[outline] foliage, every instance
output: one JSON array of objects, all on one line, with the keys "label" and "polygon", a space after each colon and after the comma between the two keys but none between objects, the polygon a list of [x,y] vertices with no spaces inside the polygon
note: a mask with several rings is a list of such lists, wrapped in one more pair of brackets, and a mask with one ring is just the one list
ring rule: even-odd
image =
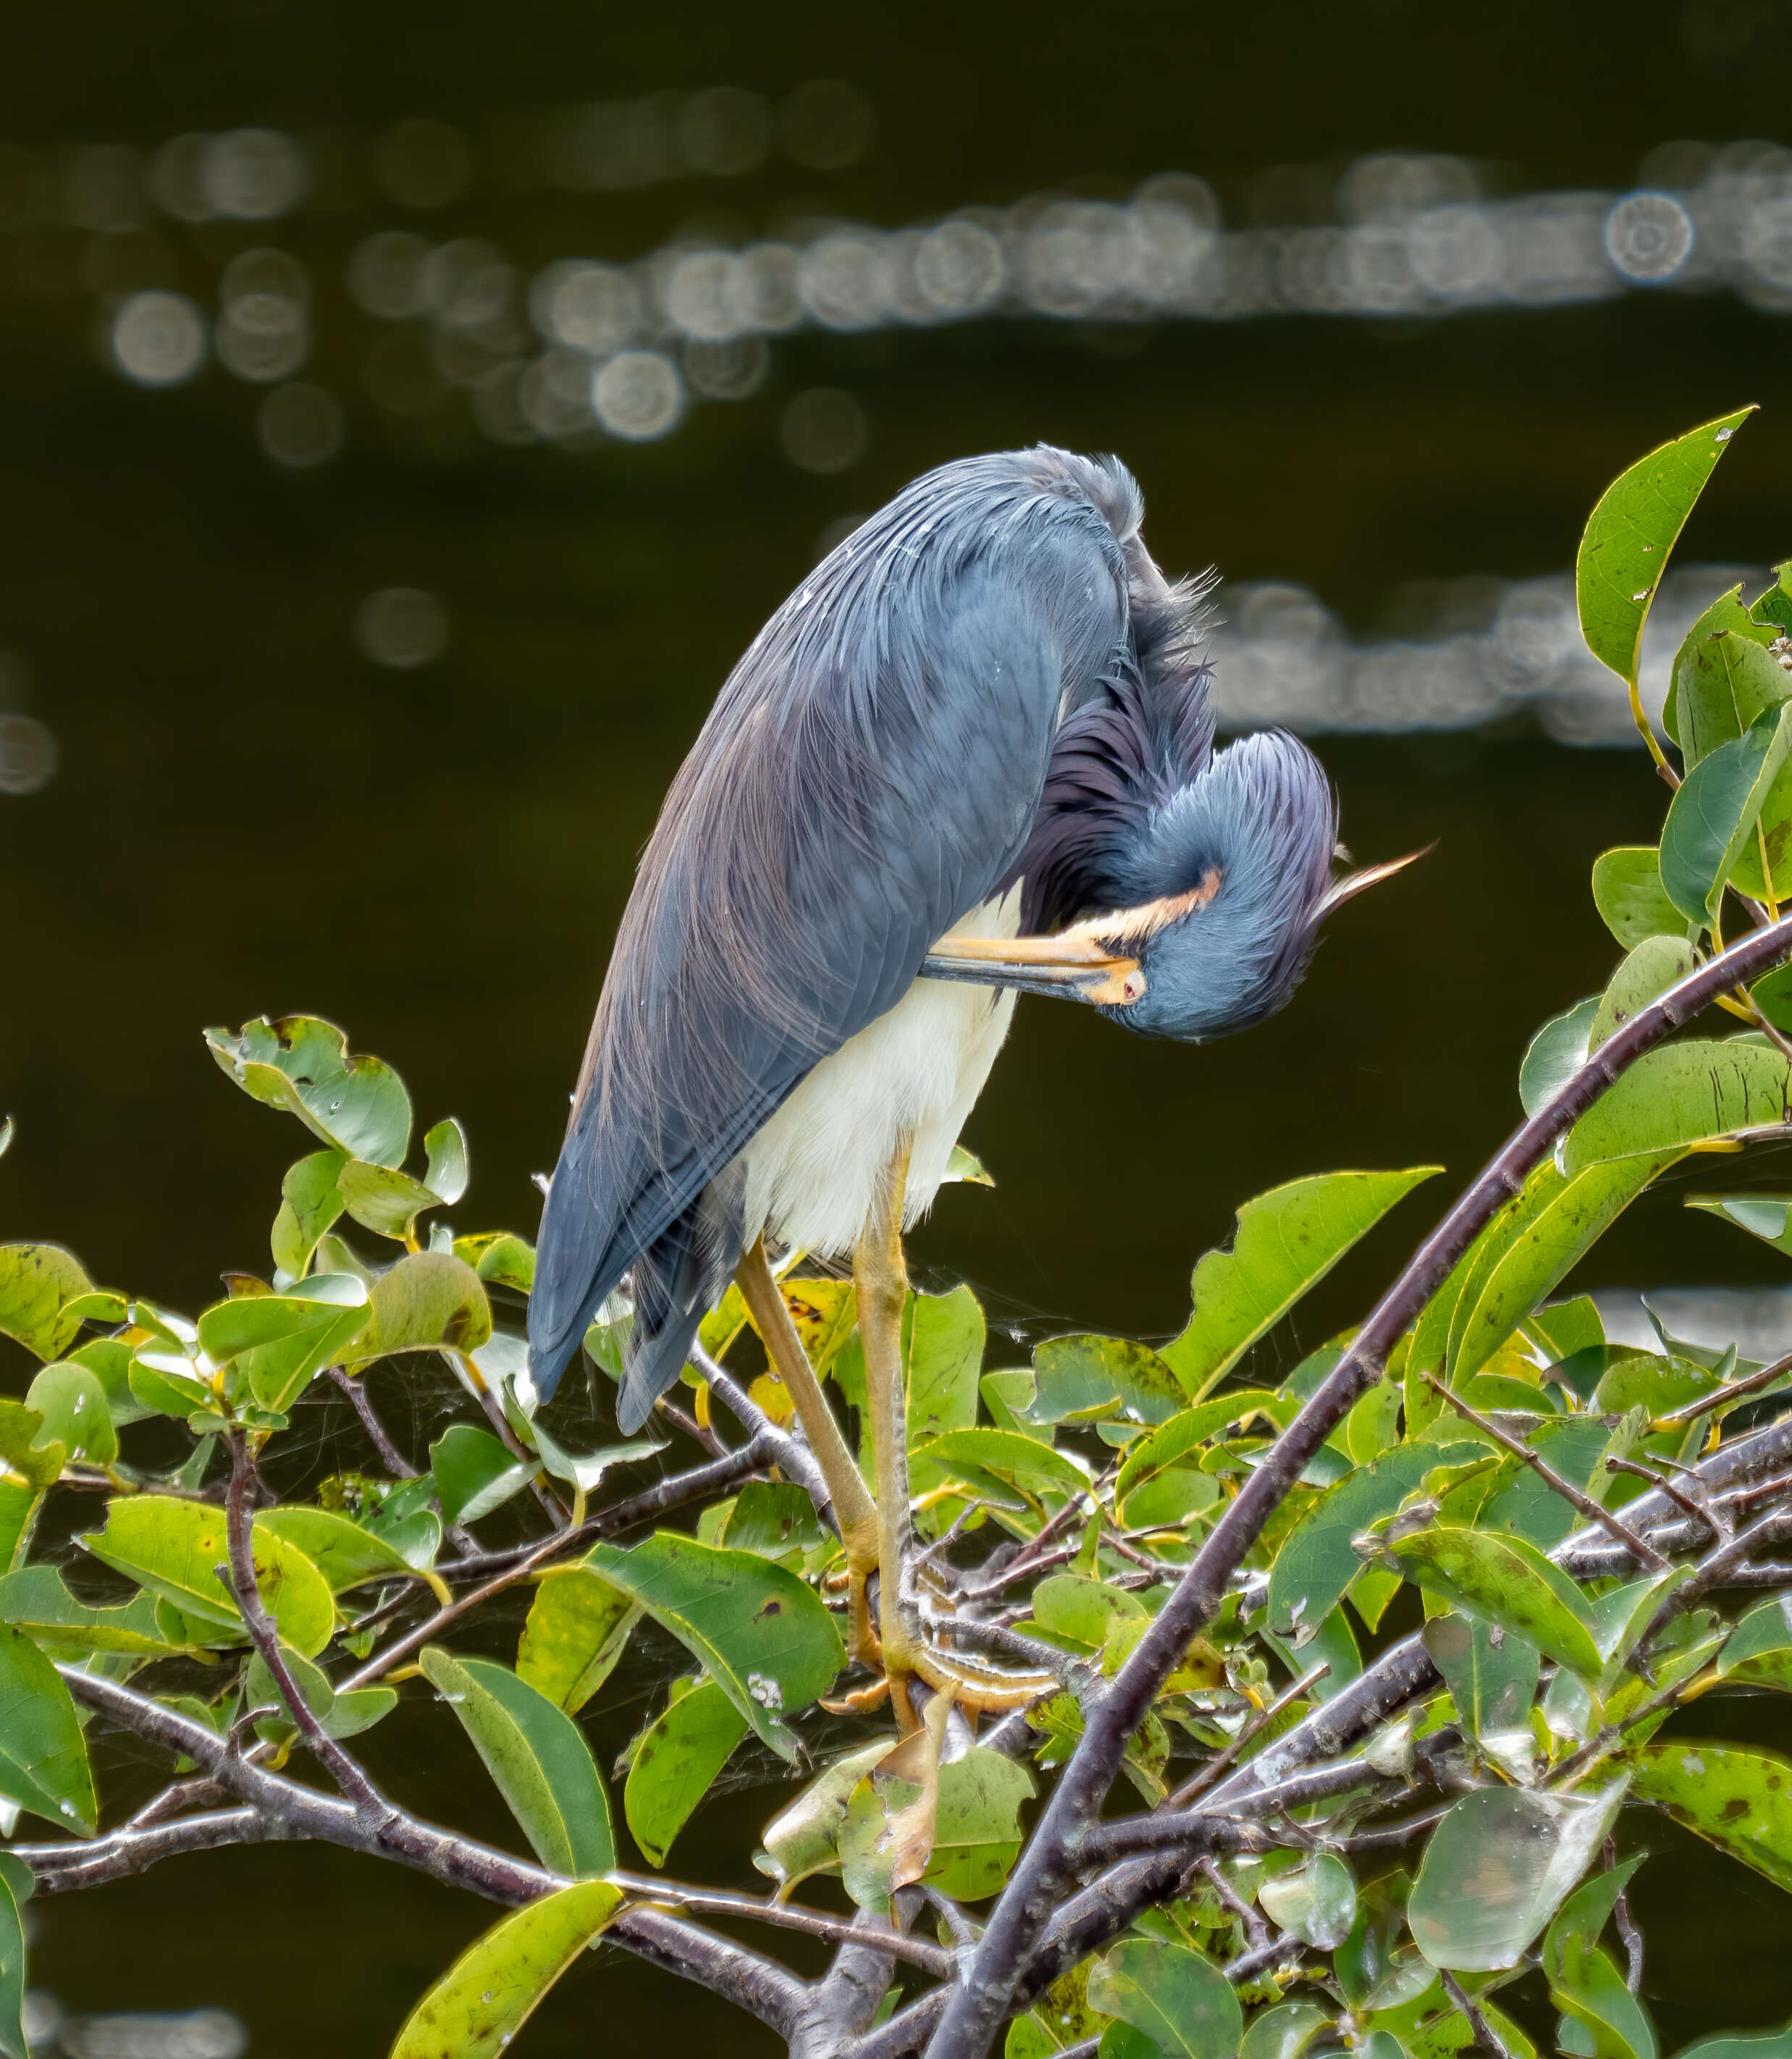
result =
[{"label": "foliage", "polygon": [[[1243,1204],[1232,1247],[1200,1258],[1187,1326],[1164,1347],[1089,1335],[1041,1340],[1026,1367],[985,1367],[986,1324],[971,1290],[910,1296],[900,1333],[927,1622],[1031,1687],[1023,1707],[977,1731],[937,1693],[902,1738],[847,1666],[842,1548],[808,1495],[814,1470],[735,1292],[715,1312],[655,1438],[592,1448],[576,1379],[548,1423],[529,1405],[521,1328],[535,1254],[514,1230],[451,1229],[470,1175],[460,1125],[436,1123],[411,1171],[412,1102],[395,1070],[309,1017],[207,1035],[230,1078],[309,1133],[273,1205],[267,1268],[192,1316],[93,1283],[70,1253],[26,1243],[0,1249],[0,1331],[38,1364],[22,1395],[0,1401],[0,1801],[14,1842],[0,1853],[0,2052],[20,2051],[26,1896],[118,1877],[222,1837],[212,1807],[416,1866],[509,1910],[441,1978],[398,2035],[400,2055],[503,2049],[558,1976],[599,1938],[710,1985],[811,2052],[845,2050],[866,2027],[865,1959],[919,1980],[877,2051],[920,2049],[978,1934],[1002,1912],[1079,1768],[1107,1751],[1127,1807],[1081,1806],[1057,1885],[978,1992],[1002,1996],[1009,2059],[1093,2046],[1108,2059],[1281,2059],[1340,2045],[1384,2059],[1532,2045],[1494,1997],[1535,1969],[1559,2013],[1563,2052],[1656,2059],[1634,1972],[1613,1826],[1662,1811],[1780,1890],[1792,1891],[1792,1762],[1661,1727],[1698,1695],[1792,1691],[1792,1574],[1766,1552],[1792,1513],[1792,1433],[1771,1406],[1792,1370],[1611,1344],[1590,1300],[1551,1298],[1611,1222],[1688,1154],[1781,1133],[1792,1119],[1792,982],[1764,949],[1722,1025],[1656,1005],[1722,953],[1726,910],[1774,924],[1792,883],[1791,572],[1772,594],[1715,600],[1678,655],[1666,729],[1682,755],[1659,847],[1603,853],[1591,885],[1619,955],[1600,989],[1540,1029],[1517,1075],[1527,1125],[1444,1221],[1462,1233],[1430,1273],[1422,1253],[1369,1320],[1288,1365],[1286,1317],[1435,1168],[1312,1174]],[[1595,511],[1580,560],[1583,619],[1592,647],[1633,686],[1643,622],[1675,538],[1742,414],[1696,430],[1623,475]],[[385,1799],[361,1760],[403,1695],[436,1700],[441,1746],[476,1752],[533,1862],[424,1822]],[[721,1782],[765,1788],[764,1900],[666,1876],[675,1841]],[[866,1392],[851,1284],[794,1266],[781,1282],[798,1335],[849,1414]],[[706,1914],[846,1938],[828,1876],[867,1914],[848,1973],[802,1982],[704,1926]],[[92,1738],[116,1724],[205,1779],[129,1823],[94,1781]],[[369,1376],[420,1384],[445,1364],[459,1404],[423,1452],[401,1452],[373,1408]],[[594,1731],[672,1644],[684,1651],[616,1765],[599,1764]],[[1787,1196],[1729,1193],[1694,1205],[1790,1253]],[[315,1477],[316,1408],[348,1394],[357,1470]],[[631,1312],[616,1296],[587,1338],[599,1394]],[[283,1770],[305,1752],[344,1799]]]}]

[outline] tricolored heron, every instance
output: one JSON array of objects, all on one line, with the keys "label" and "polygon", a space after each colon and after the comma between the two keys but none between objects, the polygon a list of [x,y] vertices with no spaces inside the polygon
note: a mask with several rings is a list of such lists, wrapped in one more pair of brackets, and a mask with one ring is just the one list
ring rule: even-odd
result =
[{"label": "tricolored heron", "polygon": [[[1267,731],[1214,751],[1197,583],[1168,583],[1141,540],[1141,495],[1121,463],[1044,448],[951,462],[913,483],[844,540],[771,618],[722,689],[647,844],[611,959],[543,1220],[529,1321],[533,1385],[546,1399],[605,1298],[631,1273],[634,1310],[617,1416],[631,1431],[679,1376],[701,1320],[735,1276],[826,1479],[846,1544],[854,1655],[877,1658],[866,1582],[878,1570],[880,1653],[898,1697],[909,1671],[987,1708],[1029,1691],[927,1649],[907,1583],[910,1509],[900,1328],[906,1289],[902,1233],[928,1206],[1007,1030],[1017,990],[1071,997],[1141,1033],[1198,1041],[1256,1024],[1289,1000],[1328,909],[1391,866],[1332,882],[1336,806],[1320,764],[1292,735]],[[766,1245],[851,1258],[876,1468],[874,1502],[813,1374],[768,1264]]]}]

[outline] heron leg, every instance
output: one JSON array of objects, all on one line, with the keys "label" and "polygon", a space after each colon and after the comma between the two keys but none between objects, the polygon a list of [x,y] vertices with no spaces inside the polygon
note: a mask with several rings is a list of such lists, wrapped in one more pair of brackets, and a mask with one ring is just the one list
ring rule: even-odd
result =
[{"label": "heron leg", "polygon": [[918,1638],[907,1588],[912,1539],[907,1444],[907,1400],[901,1347],[902,1324],[909,1286],[901,1237],[910,1146],[905,1142],[888,1166],[853,1257],[856,1309],[866,1368],[866,1404],[874,1448],[879,1580],[879,1632],[893,1698],[905,1734],[914,1726],[905,1681],[914,1672]]},{"label": "heron leg", "polygon": [[867,1577],[878,1566],[878,1517],[869,1491],[813,1371],[765,1253],[762,1238],[739,1260],[735,1276],[772,1365],[787,1392],[826,1485],[845,1549],[849,1589],[849,1647],[853,1656],[874,1664],[879,1656],[866,1594]]}]

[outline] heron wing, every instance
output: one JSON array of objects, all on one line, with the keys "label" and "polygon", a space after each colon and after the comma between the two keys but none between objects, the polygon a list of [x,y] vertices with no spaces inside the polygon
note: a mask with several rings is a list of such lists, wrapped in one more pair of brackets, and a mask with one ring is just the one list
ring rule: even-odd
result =
[{"label": "heron wing", "polygon": [[1038,802],[1061,701],[1089,692],[1125,623],[1110,581],[1089,583],[1089,621],[1067,638],[1029,593],[974,563],[926,602],[898,612],[867,608],[855,636],[818,648],[775,618],[728,685],[669,798],[619,936],[571,1122],[546,1207],[530,1316],[532,1369],[538,1390],[549,1392],[595,1310],[627,1268],[635,1268],[635,1325],[624,1412],[636,1421],[679,1372],[695,1327],[739,1255],[739,1205],[720,1177],[809,1070],[902,998],[934,939],[990,895],[1021,851]]}]

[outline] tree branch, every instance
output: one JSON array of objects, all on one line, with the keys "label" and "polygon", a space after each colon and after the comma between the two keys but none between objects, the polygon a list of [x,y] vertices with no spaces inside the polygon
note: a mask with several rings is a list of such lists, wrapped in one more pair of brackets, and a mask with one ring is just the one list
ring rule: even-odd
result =
[{"label": "tree branch", "polygon": [[1526,1177],[1634,1062],[1738,980],[1747,985],[1792,954],[1792,918],[1762,930],[1717,954],[1622,1026],[1535,1115],[1519,1127],[1435,1229],[1383,1296],[1340,1359],[1229,1503],[1090,1718],[992,1916],[969,1977],[953,1991],[928,2047],[929,2059],[982,2059],[1012,2007],[1024,1973],[1070,1880],[1069,1854],[1097,1815],[1131,1737],[1187,1645],[1217,1611],[1237,1566],[1321,1444],[1384,1370],[1390,1352],[1499,1209],[1522,1191]]}]

